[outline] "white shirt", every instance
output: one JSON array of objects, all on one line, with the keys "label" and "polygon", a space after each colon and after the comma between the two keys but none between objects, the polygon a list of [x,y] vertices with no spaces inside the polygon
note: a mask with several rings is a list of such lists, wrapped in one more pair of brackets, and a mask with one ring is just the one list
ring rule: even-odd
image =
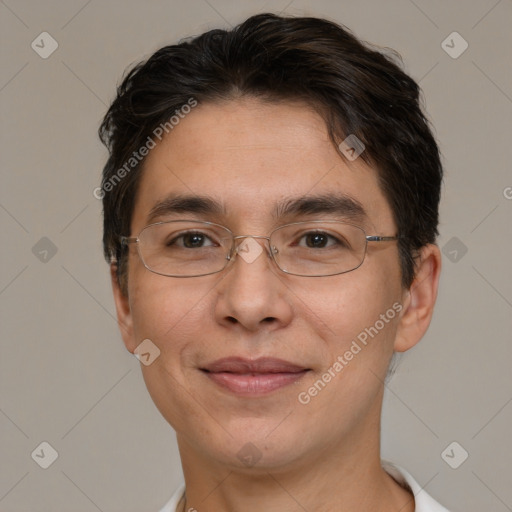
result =
[{"label": "white shirt", "polygon": [[[382,465],[386,472],[398,483],[412,492],[415,498],[415,512],[449,512],[446,508],[442,506],[429,496],[407,471],[400,467],[383,460]],[[176,491],[172,497],[159,512],[177,512],[176,508],[185,491],[185,486],[183,483]]]}]

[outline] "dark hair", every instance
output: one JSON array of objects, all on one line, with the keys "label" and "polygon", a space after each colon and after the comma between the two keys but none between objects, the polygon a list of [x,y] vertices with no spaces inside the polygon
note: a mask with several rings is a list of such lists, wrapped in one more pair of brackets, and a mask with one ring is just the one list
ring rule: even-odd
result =
[{"label": "dark hair", "polygon": [[233,99],[242,96],[254,96],[265,101],[300,100],[315,108],[325,121],[332,143],[337,145],[348,135],[355,134],[367,148],[359,157],[377,170],[380,186],[391,207],[400,238],[398,242],[403,286],[409,288],[414,278],[418,249],[436,241],[441,182],[443,171],[438,148],[420,104],[420,89],[416,82],[405,73],[395,61],[398,55],[390,50],[385,54],[360,41],[344,27],[323,19],[283,17],[271,14],[258,14],[229,31],[216,29],[179,43],[161,48],[147,60],[134,66],[117,89],[117,95],[104,118],[99,131],[100,138],[109,150],[109,158],[103,170],[102,189],[104,216],[104,250],[107,260],[118,262],[118,277],[125,291],[127,250],[119,242],[119,235],[130,235],[130,226],[143,160],[134,162],[133,169],[126,168],[126,163],[138,149],[145,145],[156,127],[165,123],[192,98],[199,103]]}]

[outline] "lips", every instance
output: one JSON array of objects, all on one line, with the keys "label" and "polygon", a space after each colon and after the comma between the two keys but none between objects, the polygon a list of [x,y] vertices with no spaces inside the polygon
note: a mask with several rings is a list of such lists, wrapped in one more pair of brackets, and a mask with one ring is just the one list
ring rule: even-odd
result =
[{"label": "lips", "polygon": [[255,373],[253,374],[282,373],[296,373],[307,369],[280,359],[272,358],[260,358],[256,360],[250,360],[238,357],[230,357],[218,360],[202,368],[209,372],[215,373],[226,372],[240,374]]},{"label": "lips", "polygon": [[280,359],[270,358],[260,358],[255,361],[237,357],[230,357],[217,360],[201,368],[205,375],[219,386],[236,394],[247,396],[258,396],[266,394],[291,384],[302,378],[309,369]]}]

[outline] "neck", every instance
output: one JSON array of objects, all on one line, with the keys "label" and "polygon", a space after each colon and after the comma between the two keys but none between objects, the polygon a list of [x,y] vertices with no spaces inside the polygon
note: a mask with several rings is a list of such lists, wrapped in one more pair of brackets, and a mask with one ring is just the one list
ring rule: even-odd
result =
[{"label": "neck", "polygon": [[328,445],[314,453],[309,453],[287,464],[268,467],[241,468],[209,459],[198,453],[184,437],[178,434],[178,440],[186,485],[186,502],[183,510],[203,512],[233,512],[243,510],[247,512],[307,511],[344,512],[389,511],[414,512],[414,497],[400,486],[382,469],[380,461],[379,418],[375,424],[371,424],[335,445]]}]

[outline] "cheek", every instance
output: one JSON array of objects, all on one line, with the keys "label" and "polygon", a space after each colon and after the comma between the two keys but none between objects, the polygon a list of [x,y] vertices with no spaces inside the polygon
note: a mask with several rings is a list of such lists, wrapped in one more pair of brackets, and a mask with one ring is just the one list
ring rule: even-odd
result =
[{"label": "cheek", "polygon": [[311,411],[332,411],[333,418],[343,418],[342,425],[337,425],[336,420],[324,426],[337,435],[339,427],[348,430],[359,421],[362,421],[369,410],[378,409],[375,405],[379,403],[383,384],[392,354],[400,307],[395,294],[386,290],[384,286],[370,289],[366,286],[348,286],[328,298],[324,287],[322,298],[322,290],[309,287],[307,293],[311,306],[317,297],[317,314],[310,314],[308,321],[316,323],[312,330],[317,334],[322,331],[322,340],[316,339],[316,343],[322,342],[323,365],[317,369],[308,384],[300,389],[299,403],[304,405],[304,421],[308,423],[318,416]]},{"label": "cheek", "polygon": [[380,390],[384,378],[393,352],[393,346],[401,307],[399,289],[396,285],[396,272],[390,268],[377,273],[354,272],[330,278],[328,284],[319,281],[294,289],[303,305],[301,314],[315,334],[316,351],[322,353],[323,366],[316,371],[314,389],[303,389],[320,408],[329,407],[335,404],[342,409],[364,410]]},{"label": "cheek", "polygon": [[145,271],[144,275],[134,275],[130,304],[132,313],[134,334],[138,343],[149,338],[156,346],[160,352],[155,362],[148,366],[141,365],[147,387],[157,406],[169,408],[164,415],[171,423],[176,410],[184,408],[191,414],[190,404],[186,401],[187,394],[184,390],[190,391],[190,380],[196,370],[199,355],[210,352],[216,334],[213,297],[215,296],[218,276],[204,276],[198,279],[184,279],[165,277]]},{"label": "cheek", "polygon": [[136,286],[132,293],[130,302],[133,318],[135,335],[139,338],[150,338],[163,351],[179,352],[183,342],[190,339],[197,339],[198,333],[206,334],[206,328],[207,320],[210,316],[207,298],[211,289],[203,283],[194,283],[190,280],[180,280],[152,274],[154,275],[147,277],[143,284]]},{"label": "cheek", "polygon": [[208,319],[211,318],[207,298],[212,287],[189,280],[178,280],[152,274],[141,279],[132,287],[130,303],[132,312],[134,333],[139,344],[142,340],[150,339],[160,352],[157,358],[148,366],[141,364],[141,369],[146,386],[153,401],[163,416],[175,429],[180,429],[185,418],[192,421],[204,422],[196,402],[190,398],[192,392],[188,383],[194,353],[203,350],[203,345],[208,344],[211,330],[207,326]]},{"label": "cheek", "polygon": [[[396,283],[395,272],[390,269],[384,269],[380,272],[372,273],[357,270],[351,273],[308,281],[295,281],[290,287],[297,299],[296,304],[299,309],[297,316],[303,317],[313,330],[329,344],[338,349],[342,349],[348,343],[366,329],[372,326],[391,308],[389,314],[385,317],[386,323],[386,331],[390,331],[389,326],[394,328],[396,313],[391,306],[400,299],[400,290]],[[378,327],[382,326],[379,321]]]}]

